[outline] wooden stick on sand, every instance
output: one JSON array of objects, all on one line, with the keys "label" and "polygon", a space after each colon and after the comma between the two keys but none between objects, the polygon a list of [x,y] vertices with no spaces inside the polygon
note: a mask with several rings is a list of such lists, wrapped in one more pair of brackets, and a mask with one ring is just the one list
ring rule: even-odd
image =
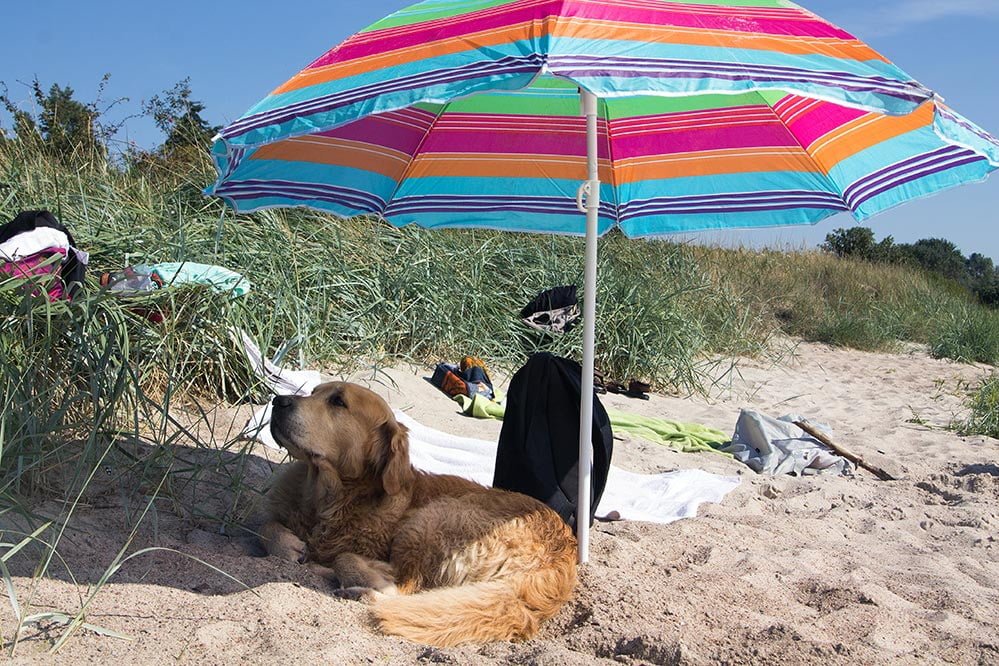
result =
[{"label": "wooden stick on sand", "polygon": [[882,480],[895,480],[895,477],[883,469],[872,464],[865,462],[862,457],[843,447],[835,443],[826,435],[809,424],[805,421],[794,421],[794,423],[806,433],[832,449],[833,451],[861,467],[873,473]]}]

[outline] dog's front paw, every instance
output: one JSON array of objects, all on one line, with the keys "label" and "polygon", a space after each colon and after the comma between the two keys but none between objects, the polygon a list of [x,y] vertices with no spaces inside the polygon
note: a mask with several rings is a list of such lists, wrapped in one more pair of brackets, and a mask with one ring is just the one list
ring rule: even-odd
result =
[{"label": "dog's front paw", "polygon": [[262,544],[269,555],[290,561],[303,563],[307,556],[307,548],[305,542],[287,528],[277,522],[271,522],[264,525],[260,530]]},{"label": "dog's front paw", "polygon": [[307,561],[304,563],[310,572],[323,578],[335,588],[341,588],[342,584],[340,579],[335,570],[317,563],[315,562]]},{"label": "dog's front paw", "polygon": [[334,596],[345,600],[356,601],[367,604],[373,603],[380,594],[372,588],[355,586],[355,587],[340,588],[333,591]]}]

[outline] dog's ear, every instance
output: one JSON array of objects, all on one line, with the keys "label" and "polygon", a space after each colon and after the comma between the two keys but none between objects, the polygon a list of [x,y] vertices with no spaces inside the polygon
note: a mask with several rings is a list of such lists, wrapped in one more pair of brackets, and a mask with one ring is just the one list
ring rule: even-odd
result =
[{"label": "dog's ear", "polygon": [[382,484],[386,493],[390,495],[398,494],[407,483],[412,475],[408,454],[408,428],[392,419],[381,425],[381,432],[383,439],[383,463],[381,473]]}]

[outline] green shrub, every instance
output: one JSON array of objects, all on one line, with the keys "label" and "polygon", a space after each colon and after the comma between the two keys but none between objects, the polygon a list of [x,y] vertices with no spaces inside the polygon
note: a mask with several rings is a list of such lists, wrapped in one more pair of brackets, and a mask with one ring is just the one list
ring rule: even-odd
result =
[{"label": "green shrub", "polygon": [[978,362],[996,365],[999,361],[999,313],[975,307],[970,307],[942,318],[939,327],[932,343],[932,354],[939,358],[949,358],[964,362]]},{"label": "green shrub", "polygon": [[999,374],[994,374],[982,382],[981,386],[973,392],[969,404],[970,410],[970,416],[964,424],[962,429],[965,433],[983,435],[999,439]]}]

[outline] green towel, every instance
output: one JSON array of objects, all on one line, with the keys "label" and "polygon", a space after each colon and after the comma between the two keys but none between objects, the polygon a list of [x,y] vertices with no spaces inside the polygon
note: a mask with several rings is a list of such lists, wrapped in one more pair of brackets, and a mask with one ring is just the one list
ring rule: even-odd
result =
[{"label": "green towel", "polygon": [[[647,417],[615,410],[607,410],[613,430],[626,433],[655,443],[664,445],[681,452],[711,451],[730,457],[732,455],[718,450],[721,446],[728,443],[730,439],[724,432],[700,424],[686,423],[661,418]],[[481,395],[477,395],[473,398],[463,395],[458,395],[453,399],[460,404],[462,413],[477,418],[488,418],[503,420],[506,406],[501,402],[489,399]]]},{"label": "green towel", "polygon": [[230,293],[234,298],[242,296],[250,291],[250,282],[240,274],[219,266],[189,262],[165,262],[151,265],[141,265],[133,267],[136,271],[148,274],[156,274],[164,285],[179,285],[192,283],[206,285],[217,291]]},{"label": "green towel", "polygon": [[490,418],[502,420],[505,412],[505,404],[496,400],[492,400],[480,394],[477,394],[471,398],[460,393],[452,398],[460,404],[462,413],[466,415],[481,419]]},{"label": "green towel", "polygon": [[724,432],[699,424],[687,423],[661,418],[647,417],[615,410],[607,410],[614,431],[625,432],[649,441],[667,446],[677,451],[686,452],[711,451],[731,457],[732,456],[717,449],[727,443],[731,439]]}]

